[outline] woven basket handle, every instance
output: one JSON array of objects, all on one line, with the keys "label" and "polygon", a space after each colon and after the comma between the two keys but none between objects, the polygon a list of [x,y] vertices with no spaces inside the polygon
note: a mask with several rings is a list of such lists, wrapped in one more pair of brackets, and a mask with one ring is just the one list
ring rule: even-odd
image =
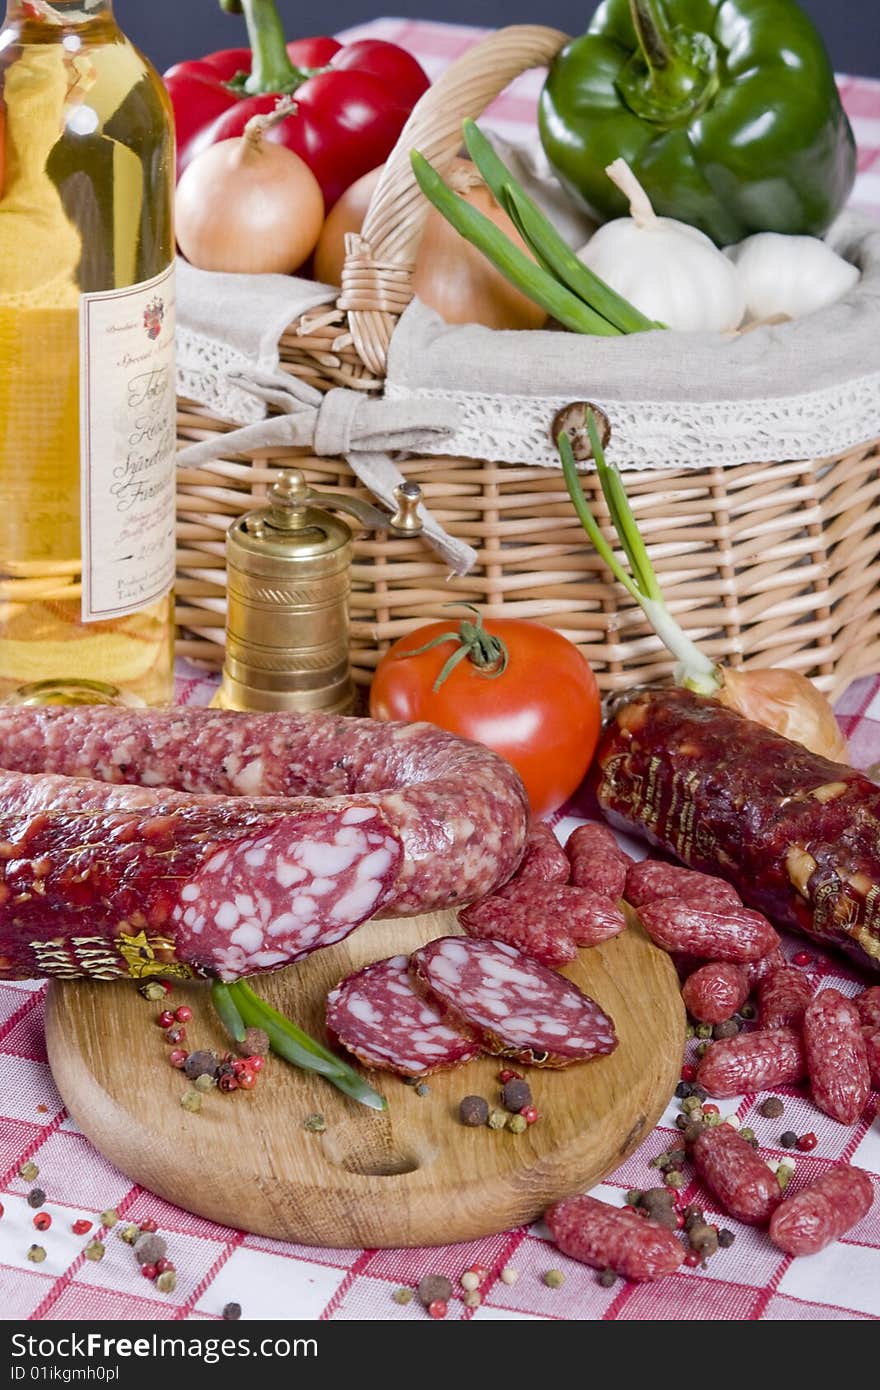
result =
[{"label": "woven basket handle", "polygon": [[444,175],[461,147],[462,120],[477,117],[521,72],[550,63],[569,36],[546,26],[520,25],[498,30],[470,49],[438,78],[417,104],[407,122],[377,184],[360,234],[348,234],[339,307],[346,310],[355,348],[369,370],[380,377],[385,375],[388,347],[399,316],[413,297],[412,278],[416,255],[430,206],[416,183],[410,161],[410,150],[417,149]]}]

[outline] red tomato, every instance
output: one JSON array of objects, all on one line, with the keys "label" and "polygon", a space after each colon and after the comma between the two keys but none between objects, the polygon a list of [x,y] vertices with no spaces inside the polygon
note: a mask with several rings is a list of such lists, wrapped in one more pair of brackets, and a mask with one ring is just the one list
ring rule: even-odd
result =
[{"label": "red tomato", "polygon": [[[577,788],[592,761],[601,725],[600,699],[594,673],[573,643],[541,624],[515,619],[489,620],[484,624],[466,619],[458,629],[454,621],[431,622],[396,642],[379,662],[370,692],[370,716],[383,720],[426,721],[492,748],[513,764],[524,781],[534,815],[541,817],[560,807]],[[508,652],[508,665],[494,677],[483,672],[470,654],[459,661],[437,689],[433,688],[446,662],[461,646],[476,630],[478,646],[486,634],[502,641]],[[425,651],[416,651],[444,633],[450,640]]]}]

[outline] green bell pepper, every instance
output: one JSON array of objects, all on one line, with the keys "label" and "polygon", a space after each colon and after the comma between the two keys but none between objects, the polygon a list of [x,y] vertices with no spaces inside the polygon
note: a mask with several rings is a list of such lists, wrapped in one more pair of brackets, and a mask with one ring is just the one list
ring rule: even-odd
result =
[{"label": "green bell pepper", "polygon": [[599,221],[627,214],[627,203],[603,171],[618,156],[628,161],[660,214],[696,225],[720,245],[732,244],[757,231],[821,235],[847,201],[855,176],[855,144],[824,45],[812,22],[794,0],[605,0],[596,13],[587,34],[568,43],[552,65],[540,102],[539,123],[545,152],[566,189]]}]

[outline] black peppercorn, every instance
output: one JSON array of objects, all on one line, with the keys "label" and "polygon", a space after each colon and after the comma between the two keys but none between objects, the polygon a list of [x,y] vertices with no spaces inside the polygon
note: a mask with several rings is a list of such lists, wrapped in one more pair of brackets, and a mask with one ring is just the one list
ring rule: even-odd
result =
[{"label": "black peppercorn", "polygon": [[469,1127],[477,1127],[486,1124],[489,1114],[489,1107],[487,1102],[482,1096],[470,1095],[461,1099],[459,1106],[459,1118],[462,1124]]},{"label": "black peppercorn", "polygon": [[514,1078],[504,1084],[501,1094],[502,1105],[511,1113],[519,1113],[524,1107],[532,1104],[532,1095],[528,1084],[524,1079]]}]

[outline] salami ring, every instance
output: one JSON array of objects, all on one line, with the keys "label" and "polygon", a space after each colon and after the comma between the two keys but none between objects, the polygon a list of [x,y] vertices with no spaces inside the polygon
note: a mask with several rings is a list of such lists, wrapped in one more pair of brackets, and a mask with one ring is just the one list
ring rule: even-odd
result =
[{"label": "salami ring", "polygon": [[[228,978],[281,964],[339,938],[375,912],[403,916],[456,906],[486,895],[510,878],[522,855],[529,820],[526,794],[515,769],[489,750],[428,725],[288,714],[241,714],[200,709],[133,711],[106,707],[0,708],[0,840],[6,847],[0,883],[0,974],[121,974],[134,968],[123,942],[145,934],[143,973],[159,973],[159,956]],[[322,901],[292,935],[269,942],[267,933],[304,898]],[[135,882],[154,913],[141,926],[123,892],[123,883]],[[174,867],[174,890],[158,891],[163,862]],[[252,907],[227,929],[237,897]],[[267,906],[256,903],[257,887],[269,894]],[[261,842],[242,849],[250,834]],[[89,938],[88,950],[71,944]]]}]

